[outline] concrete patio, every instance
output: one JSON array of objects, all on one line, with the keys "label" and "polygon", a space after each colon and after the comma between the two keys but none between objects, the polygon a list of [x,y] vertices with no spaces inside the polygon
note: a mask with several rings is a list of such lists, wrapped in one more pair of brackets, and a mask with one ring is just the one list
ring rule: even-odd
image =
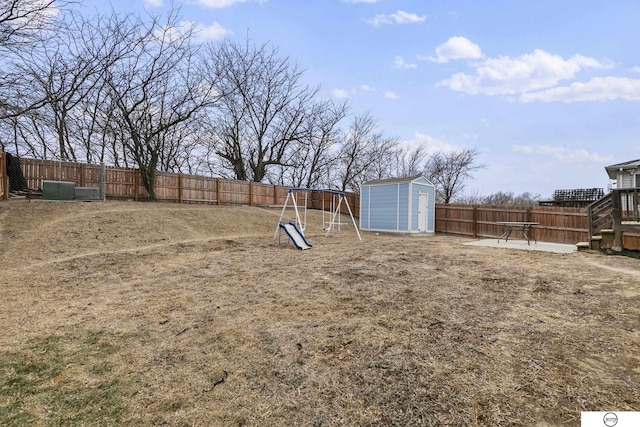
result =
[{"label": "concrete patio", "polygon": [[511,239],[508,241],[501,239],[499,243],[497,238],[491,239],[483,239],[464,243],[465,245],[491,247],[495,248],[512,249],[535,251],[540,251],[558,253],[568,253],[577,252],[577,247],[576,245],[541,242],[536,243],[532,240],[529,246],[526,240],[515,239]]}]

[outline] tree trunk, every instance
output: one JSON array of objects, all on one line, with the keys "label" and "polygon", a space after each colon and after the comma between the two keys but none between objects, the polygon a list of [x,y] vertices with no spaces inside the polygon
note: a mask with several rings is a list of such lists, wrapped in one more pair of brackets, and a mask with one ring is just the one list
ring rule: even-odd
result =
[{"label": "tree trunk", "polygon": [[155,177],[156,171],[154,165],[145,166],[147,165],[139,165],[139,169],[142,182],[144,187],[147,191],[148,195],[148,199],[152,201],[156,201],[157,197],[155,191],[154,184],[155,186]]}]

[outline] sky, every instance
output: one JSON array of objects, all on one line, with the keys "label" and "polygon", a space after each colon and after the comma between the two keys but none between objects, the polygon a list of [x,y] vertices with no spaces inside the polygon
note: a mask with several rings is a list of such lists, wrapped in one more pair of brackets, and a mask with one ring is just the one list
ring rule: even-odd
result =
[{"label": "sky", "polygon": [[320,89],[320,96],[348,100],[353,113],[370,112],[386,136],[397,137],[406,147],[426,146],[430,153],[475,148],[480,152],[477,162],[486,166],[465,183],[465,195],[484,196],[498,192],[529,193],[551,200],[556,189],[607,188],[611,185],[604,166],[640,158],[640,4],[635,0],[543,0],[529,1],[495,0],[175,0],[111,0],[83,0],[86,13],[111,7],[117,11],[159,14],[178,6],[183,20],[198,24],[200,40],[213,41],[227,39],[243,43],[248,37],[257,44],[269,43],[304,69],[304,82]]}]

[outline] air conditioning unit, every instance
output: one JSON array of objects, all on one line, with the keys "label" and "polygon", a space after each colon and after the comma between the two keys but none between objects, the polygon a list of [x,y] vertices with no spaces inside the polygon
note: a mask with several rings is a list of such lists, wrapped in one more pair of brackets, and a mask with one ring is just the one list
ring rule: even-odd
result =
[{"label": "air conditioning unit", "polygon": [[42,180],[42,196],[43,200],[74,200],[75,194],[74,182],[58,181],[54,181]]}]

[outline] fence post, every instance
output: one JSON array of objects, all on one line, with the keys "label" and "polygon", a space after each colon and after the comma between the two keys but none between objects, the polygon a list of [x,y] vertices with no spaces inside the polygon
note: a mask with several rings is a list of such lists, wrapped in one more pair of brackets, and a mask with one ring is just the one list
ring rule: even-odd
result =
[{"label": "fence post", "polygon": [[253,181],[249,181],[249,206],[252,206],[253,198]]},{"label": "fence post", "polygon": [[218,178],[216,178],[216,204],[219,205],[221,204],[220,197],[221,196],[220,189],[220,179]]},{"label": "fence post", "polygon": [[273,188],[273,201],[272,205],[274,206],[277,205],[277,185],[274,185]]},{"label": "fence post", "polygon": [[183,204],[183,192],[182,194],[183,180],[182,178],[183,176],[181,172],[178,176],[178,195],[179,203]]},{"label": "fence post", "polygon": [[613,219],[614,239],[614,245],[612,249],[619,252],[623,250],[623,235],[621,227],[622,215],[621,208],[622,210],[621,201],[621,194],[620,190],[614,190],[612,198],[612,215]]},{"label": "fence post", "polygon": [[102,201],[106,201],[106,169],[105,164],[101,161],[100,166],[99,184],[100,190],[100,198]]},{"label": "fence post", "polygon": [[478,221],[478,210],[476,205],[474,205],[473,208],[472,218],[473,224],[473,237],[477,239],[479,226]]},{"label": "fence post", "polygon": [[137,201],[138,201],[138,195],[139,177],[139,171],[138,169],[134,169],[134,200]]},{"label": "fence post", "polygon": [[84,187],[85,185],[85,184],[86,164],[82,163],[81,165],[80,163],[80,170],[79,185],[80,187]]}]

